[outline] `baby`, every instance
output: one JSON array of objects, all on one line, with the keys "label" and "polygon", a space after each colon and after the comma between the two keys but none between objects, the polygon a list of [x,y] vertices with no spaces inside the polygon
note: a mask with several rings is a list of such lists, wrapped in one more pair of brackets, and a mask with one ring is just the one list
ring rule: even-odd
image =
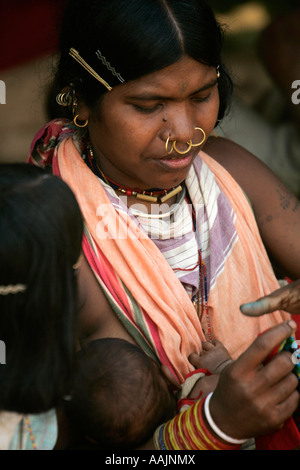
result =
[{"label": "baby", "polygon": [[189,402],[183,399],[188,395],[192,402],[199,397],[204,397],[214,389],[218,380],[218,374],[228,365],[231,359],[227,351],[220,342],[204,343],[200,356],[193,354],[190,359],[192,364],[198,369],[205,370],[190,374],[182,388],[165,366],[160,366],[156,361],[145,354],[139,347],[124,340],[115,338],[105,338],[91,342],[78,353],[78,369],[71,400],[65,402],[65,412],[72,435],[67,449],[82,449],[93,448],[103,450],[127,450],[134,449],[151,438],[156,428],[176,415],[178,411],[177,402],[180,410],[183,403],[186,407]]}]

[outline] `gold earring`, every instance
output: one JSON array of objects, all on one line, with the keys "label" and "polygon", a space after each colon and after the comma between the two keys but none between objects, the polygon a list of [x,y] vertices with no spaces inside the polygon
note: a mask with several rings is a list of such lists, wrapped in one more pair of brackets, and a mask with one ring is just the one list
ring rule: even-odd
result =
[{"label": "gold earring", "polygon": [[82,128],[86,127],[88,123],[88,119],[86,119],[83,123],[83,124],[78,123],[77,118],[78,120],[79,114],[76,114],[76,111],[78,107],[77,99],[74,92],[72,101],[72,105],[73,121],[76,126],[77,127]]},{"label": "gold earring", "polygon": [[83,124],[79,124],[77,120],[79,116],[79,114],[78,114],[74,117],[73,121],[76,126],[80,128],[82,128],[86,127],[88,123],[88,119],[85,120]]},{"label": "gold earring", "polygon": [[60,106],[67,107],[71,105],[72,103],[72,97],[70,91],[66,92],[60,93],[56,96],[56,101]]}]

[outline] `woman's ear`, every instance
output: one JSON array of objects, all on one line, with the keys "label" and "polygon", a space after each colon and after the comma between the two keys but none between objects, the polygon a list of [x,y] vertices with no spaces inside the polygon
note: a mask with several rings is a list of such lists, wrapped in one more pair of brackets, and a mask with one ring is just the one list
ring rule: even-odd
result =
[{"label": "woman's ear", "polygon": [[76,102],[76,106],[73,113],[74,115],[78,115],[78,120],[81,121],[87,121],[90,117],[90,110],[88,106],[82,100],[78,99]]}]

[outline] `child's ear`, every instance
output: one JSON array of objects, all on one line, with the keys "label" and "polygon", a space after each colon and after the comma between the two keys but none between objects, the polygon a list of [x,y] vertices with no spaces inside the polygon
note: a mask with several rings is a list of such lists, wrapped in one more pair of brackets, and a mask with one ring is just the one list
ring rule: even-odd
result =
[{"label": "child's ear", "polygon": [[170,390],[174,391],[177,390],[181,390],[181,386],[180,384],[170,371],[166,365],[162,365],[161,367],[161,371],[165,378],[167,382],[170,389]]}]

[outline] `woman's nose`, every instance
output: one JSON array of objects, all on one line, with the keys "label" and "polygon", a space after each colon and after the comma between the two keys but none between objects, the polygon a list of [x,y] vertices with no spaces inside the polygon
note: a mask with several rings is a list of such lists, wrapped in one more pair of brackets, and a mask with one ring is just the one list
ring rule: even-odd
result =
[{"label": "woman's nose", "polygon": [[170,111],[167,118],[169,134],[170,141],[176,141],[178,149],[181,145],[185,147],[188,142],[192,141],[195,130],[196,124],[194,119],[194,115],[187,104],[182,103],[181,104],[172,106],[172,114]]}]

